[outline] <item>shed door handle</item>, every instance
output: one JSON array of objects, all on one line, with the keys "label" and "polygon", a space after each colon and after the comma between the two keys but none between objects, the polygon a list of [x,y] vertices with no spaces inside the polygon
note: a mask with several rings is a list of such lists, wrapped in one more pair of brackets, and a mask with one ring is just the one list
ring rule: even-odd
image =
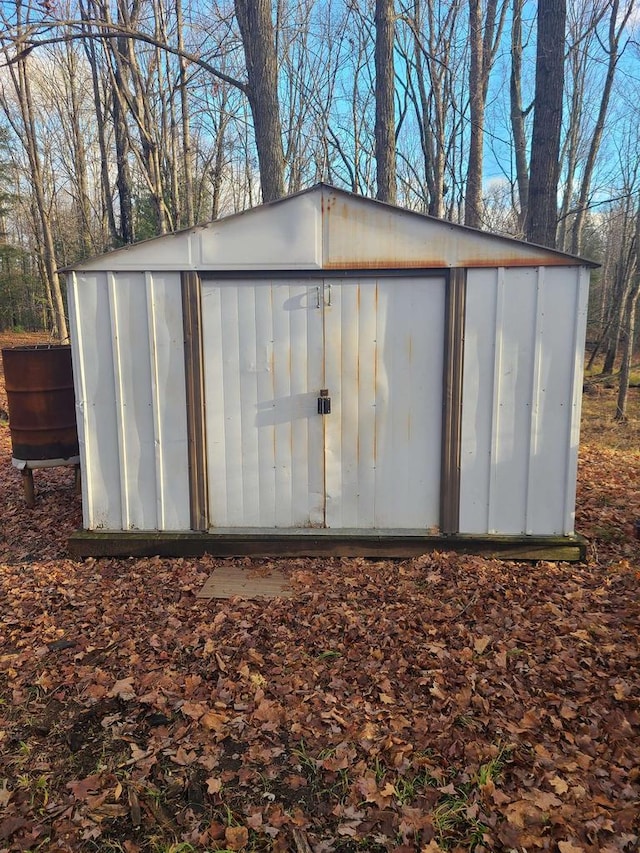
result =
[{"label": "shed door handle", "polygon": [[317,399],[317,410],[319,415],[327,415],[331,413],[331,400],[328,389],[323,389],[320,391],[320,395]]}]

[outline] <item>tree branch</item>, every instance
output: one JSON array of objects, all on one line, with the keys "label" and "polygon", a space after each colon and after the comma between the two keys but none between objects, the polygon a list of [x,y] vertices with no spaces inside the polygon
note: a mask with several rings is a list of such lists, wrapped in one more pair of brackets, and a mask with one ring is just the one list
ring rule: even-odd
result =
[{"label": "tree branch", "polygon": [[[0,63],[0,67],[5,67],[18,61],[36,48],[48,45],[87,39],[102,39],[127,38],[146,43],[159,48],[173,55],[180,57],[210,73],[211,75],[248,95],[248,88],[247,84],[219,70],[202,58],[183,50],[178,49],[151,35],[99,20],[86,20],[80,21],[69,20],[56,22],[56,27],[66,27],[72,30],[79,27],[94,27],[98,32],[92,33],[86,31],[70,32],[63,35],[43,38],[32,38],[27,34],[10,39],[4,36],[5,41],[13,41],[17,50],[15,56],[8,58],[6,63]],[[5,55],[9,47],[5,46]]]}]

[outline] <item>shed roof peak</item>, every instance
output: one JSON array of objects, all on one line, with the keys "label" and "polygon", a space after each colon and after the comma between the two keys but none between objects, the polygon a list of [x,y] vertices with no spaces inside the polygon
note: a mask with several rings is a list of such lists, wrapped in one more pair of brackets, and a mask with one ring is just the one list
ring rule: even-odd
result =
[{"label": "shed roof peak", "polygon": [[591,261],[503,235],[482,231],[360,195],[324,182],[320,182],[297,192],[203,224],[116,249],[104,255],[81,262],[63,270],[192,270],[201,271],[294,269],[299,270],[482,267],[519,266],[598,266]]}]

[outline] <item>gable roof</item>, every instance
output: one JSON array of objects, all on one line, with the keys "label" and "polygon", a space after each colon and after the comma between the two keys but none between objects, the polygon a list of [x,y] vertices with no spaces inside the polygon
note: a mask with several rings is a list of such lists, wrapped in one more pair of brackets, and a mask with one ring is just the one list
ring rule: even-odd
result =
[{"label": "gable roof", "polygon": [[504,236],[492,234],[367,198],[321,183],[298,193],[201,225],[127,246],[68,267],[65,271],[102,270],[106,271],[169,270],[323,270],[528,266],[598,266],[592,261]]}]

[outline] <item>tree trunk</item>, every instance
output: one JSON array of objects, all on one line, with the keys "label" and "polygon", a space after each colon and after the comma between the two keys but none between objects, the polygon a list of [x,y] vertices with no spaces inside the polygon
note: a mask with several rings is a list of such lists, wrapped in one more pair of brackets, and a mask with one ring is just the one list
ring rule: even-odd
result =
[{"label": "tree trunk", "polygon": [[[182,133],[182,149],[184,184],[183,188],[184,206],[184,225],[189,227],[195,224],[194,203],[193,155],[192,151],[190,118],[187,81],[187,60],[180,54],[179,61],[179,68],[180,102]],[[184,28],[182,6],[182,0],[176,0],[176,21],[178,45],[178,51],[184,51]]]},{"label": "tree trunk", "polygon": [[532,141],[528,209],[526,224],[526,238],[530,242],[555,248],[557,219],[557,193],[559,177],[559,159],[564,81],[564,60],[566,13],[566,0],[538,0],[535,100]]},{"label": "tree trunk", "polygon": [[114,137],[116,156],[116,184],[120,206],[120,239],[123,244],[132,244],[135,240],[135,233],[133,216],[132,183],[128,159],[129,141],[123,112],[118,98],[114,94],[113,99]]},{"label": "tree trunk", "polygon": [[624,338],[624,345],[619,384],[615,420],[625,421],[631,364],[633,353],[637,302],[640,294],[640,203],[636,211],[635,234],[635,262],[633,274],[633,280],[628,292],[625,302],[625,312],[623,332]]},{"label": "tree trunk", "polygon": [[469,0],[469,29],[470,51],[469,85],[470,99],[470,137],[465,196],[465,224],[476,227],[482,226],[482,201],[483,155],[485,110],[489,84],[489,78],[505,20],[507,4],[504,0],[498,21],[498,0],[486,0],[486,13],[483,21],[481,0]]},{"label": "tree trunk", "polygon": [[234,0],[235,9],[245,56],[247,75],[247,85],[246,90],[252,115],[260,173],[262,196],[264,203],[284,196],[284,158],[278,92],[277,58],[270,0]]},{"label": "tree trunk", "polygon": [[[110,241],[111,245],[118,245],[121,241],[121,235],[118,230],[112,197],[107,140],[105,113],[100,85],[99,69],[96,51],[96,42],[89,27],[83,23],[83,31],[87,32],[87,37],[83,41],[85,52],[91,72],[93,102],[96,119],[96,126],[101,165],[100,173],[101,179],[101,191],[103,214],[107,221]],[[81,3],[81,20],[85,22],[90,16],[89,12]],[[91,5],[92,14],[96,14]]]},{"label": "tree trunk", "polygon": [[627,402],[633,347],[633,342],[635,330],[636,309],[638,298],[638,289],[637,284],[630,295],[626,308],[623,332],[624,336],[623,351],[619,381],[616,410],[614,419],[620,421],[626,421]]},{"label": "tree trunk", "polygon": [[484,100],[482,96],[483,66],[482,35],[482,15],[481,0],[469,0],[469,32],[470,54],[469,76],[470,118],[470,137],[465,199],[465,225],[479,227],[481,223],[482,193],[482,175],[484,132]]},{"label": "tree trunk", "polygon": [[36,132],[33,106],[26,64],[26,56],[22,55],[16,62],[16,71],[11,70],[11,74],[18,99],[25,131],[25,138],[23,142],[26,148],[29,164],[36,211],[38,219],[37,223],[40,234],[41,248],[40,256],[41,270],[47,290],[50,295],[54,326],[54,336],[64,343],[69,340],[62,290],[57,272],[57,264],[49,210],[45,197],[41,159],[36,142],[38,136]]},{"label": "tree trunk", "polygon": [[498,0],[486,0],[486,13],[483,21],[481,0],[469,0],[469,48],[470,52],[469,73],[469,114],[471,126],[469,132],[469,158],[467,162],[467,175],[464,206],[464,223],[479,228],[482,224],[482,170],[484,139],[484,116],[489,88],[489,77],[504,23],[507,4],[503,2],[498,22]]},{"label": "tree trunk", "polygon": [[619,57],[620,39],[633,9],[633,2],[629,5],[621,20],[619,20],[619,0],[611,0],[608,42],[608,57],[607,70],[596,124],[593,132],[581,183],[576,216],[573,227],[571,250],[574,254],[578,254],[582,247],[582,233],[587,210],[587,203],[597,156],[602,139],[617,65]]},{"label": "tree trunk", "polygon": [[87,153],[81,125],[81,111],[80,107],[81,95],[78,90],[78,58],[72,45],[66,45],[66,57],[68,81],[68,95],[69,119],[71,126],[72,148],[76,186],[75,190],[76,194],[77,235],[81,248],[83,258],[97,252],[100,248],[92,243],[92,229],[91,202],[89,196],[89,184],[87,164]]},{"label": "tree trunk", "polygon": [[396,203],[396,159],[395,118],[394,23],[394,0],[376,0],[375,15],[375,142],[377,199],[391,203]]},{"label": "tree trunk", "polygon": [[520,208],[519,215],[520,226],[524,234],[529,202],[529,175],[527,159],[527,146],[525,128],[525,115],[522,102],[522,14],[523,0],[513,0],[512,13],[511,53],[510,96],[510,115],[514,146],[519,203]]}]

